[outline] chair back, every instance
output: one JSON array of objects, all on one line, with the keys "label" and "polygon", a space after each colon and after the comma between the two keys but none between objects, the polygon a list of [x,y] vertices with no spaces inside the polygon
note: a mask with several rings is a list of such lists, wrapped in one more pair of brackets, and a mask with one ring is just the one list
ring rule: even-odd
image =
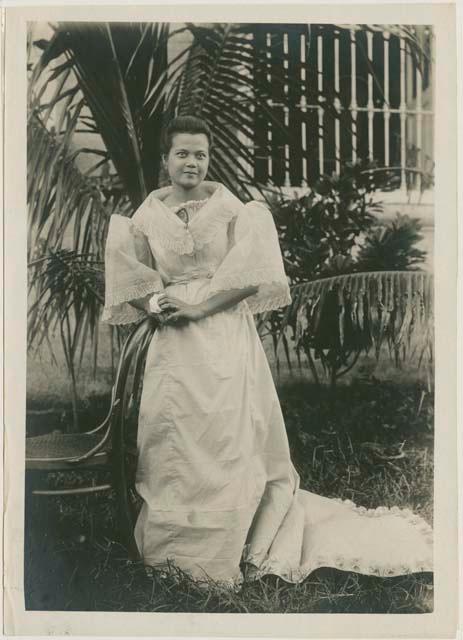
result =
[{"label": "chair back", "polygon": [[115,452],[126,447],[136,448],[136,442],[139,404],[143,383],[143,377],[147,352],[157,325],[153,319],[147,318],[136,327],[126,339],[120,354],[113,391],[113,404],[114,408],[112,430],[112,447]]}]

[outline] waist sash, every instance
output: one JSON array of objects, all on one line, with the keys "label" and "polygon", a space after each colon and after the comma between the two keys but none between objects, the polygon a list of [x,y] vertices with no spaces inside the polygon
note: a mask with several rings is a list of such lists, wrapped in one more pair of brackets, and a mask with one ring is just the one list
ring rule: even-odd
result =
[{"label": "waist sash", "polygon": [[209,279],[213,277],[214,273],[212,269],[203,268],[186,272],[177,276],[172,276],[166,285],[167,286],[175,284],[186,284],[193,280],[198,279]]}]

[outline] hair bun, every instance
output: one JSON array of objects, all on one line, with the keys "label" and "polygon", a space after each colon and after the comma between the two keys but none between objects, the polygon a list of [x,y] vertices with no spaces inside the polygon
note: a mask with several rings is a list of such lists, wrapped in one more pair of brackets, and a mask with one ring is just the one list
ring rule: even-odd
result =
[{"label": "hair bun", "polygon": [[195,134],[202,134],[206,135],[209,144],[209,148],[212,147],[213,138],[211,130],[206,121],[196,116],[190,115],[186,115],[182,116],[178,116],[170,120],[163,132],[161,142],[162,152],[165,156],[168,154],[172,145],[173,136],[180,133]]}]

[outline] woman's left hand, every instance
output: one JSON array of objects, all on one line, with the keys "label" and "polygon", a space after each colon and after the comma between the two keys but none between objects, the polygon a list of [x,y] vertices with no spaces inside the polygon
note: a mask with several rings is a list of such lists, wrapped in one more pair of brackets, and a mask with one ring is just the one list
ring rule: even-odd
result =
[{"label": "woman's left hand", "polygon": [[167,313],[164,317],[164,324],[175,325],[182,324],[191,321],[196,321],[202,318],[203,316],[199,306],[189,304],[173,296],[163,292],[158,299],[158,304],[162,311]]}]

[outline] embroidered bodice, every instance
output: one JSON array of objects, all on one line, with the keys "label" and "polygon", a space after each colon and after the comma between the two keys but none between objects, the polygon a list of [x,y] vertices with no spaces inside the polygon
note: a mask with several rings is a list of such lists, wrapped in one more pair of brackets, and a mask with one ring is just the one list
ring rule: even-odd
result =
[{"label": "embroidered bodice", "polygon": [[210,294],[223,290],[259,285],[259,292],[247,299],[246,303],[255,313],[286,305],[290,302],[289,288],[283,265],[276,229],[271,215],[267,208],[255,201],[245,205],[221,184],[205,183],[207,198],[183,203],[172,208],[164,203],[172,187],[164,188],[151,193],[130,219],[112,215],[107,244],[107,252],[114,252],[114,258],[106,260],[107,287],[105,319],[112,314],[108,307],[111,301],[126,301],[155,292],[175,283],[187,283],[198,278],[210,279]]},{"label": "embroidered bodice", "polygon": [[[185,280],[190,272],[192,276],[199,271],[204,271],[205,275],[215,272],[228,251],[228,224],[239,212],[243,205],[230,193],[226,193],[219,187],[206,199],[187,202],[173,207],[165,205],[161,197],[166,191],[153,192],[145,202],[147,206],[140,208],[133,216],[132,223],[147,239],[158,271],[166,285],[174,281]],[[180,215],[183,210],[187,211],[188,217]]]}]

